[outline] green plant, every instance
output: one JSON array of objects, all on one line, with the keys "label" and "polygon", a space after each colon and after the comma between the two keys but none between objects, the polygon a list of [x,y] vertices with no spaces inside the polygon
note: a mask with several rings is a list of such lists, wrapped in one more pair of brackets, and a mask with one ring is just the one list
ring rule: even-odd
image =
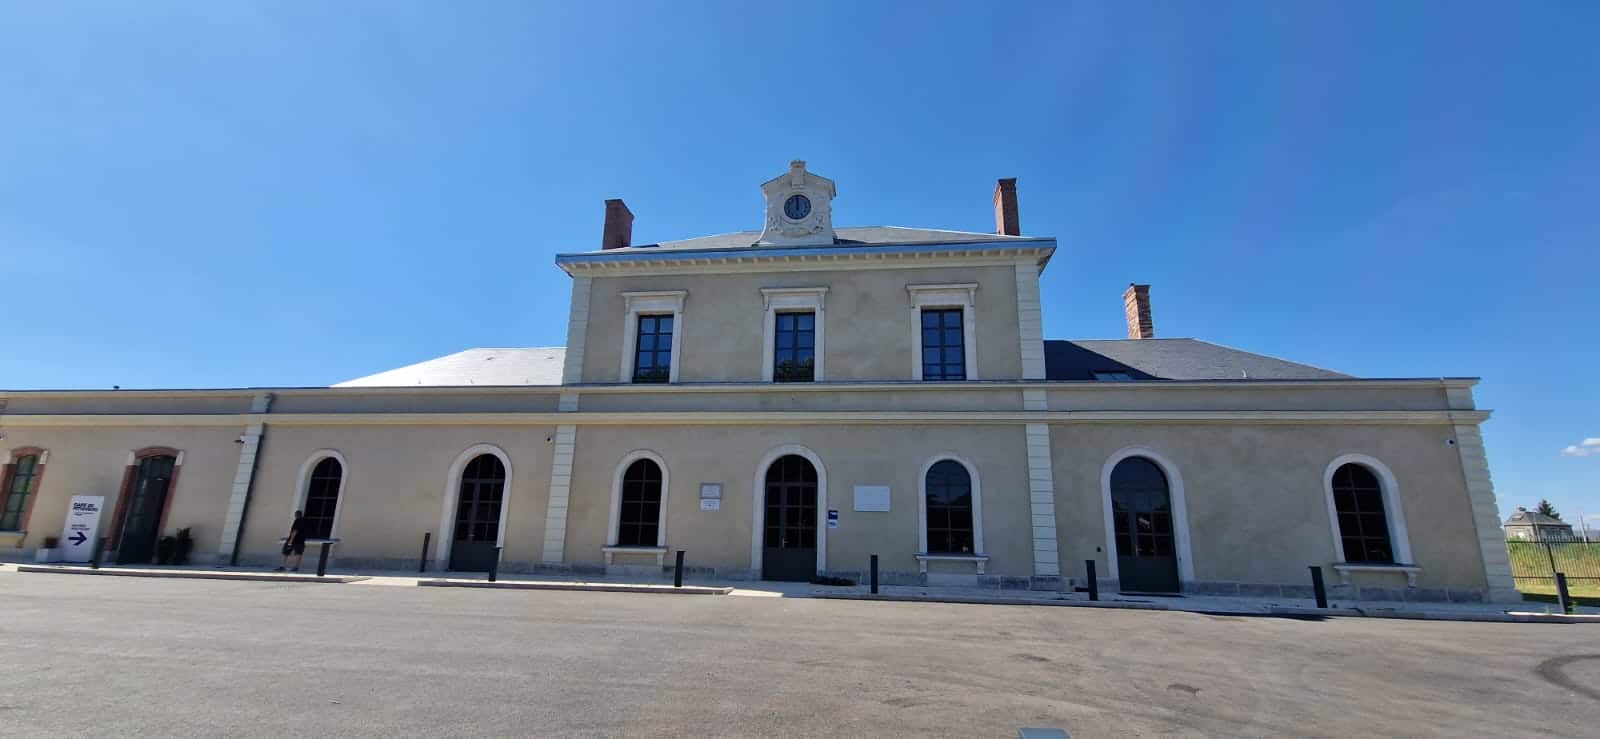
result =
[{"label": "green plant", "polygon": [[193,541],[190,527],[184,527],[177,531],[175,546],[175,550],[173,556],[173,563],[179,565],[187,565],[189,557],[193,547]]}]

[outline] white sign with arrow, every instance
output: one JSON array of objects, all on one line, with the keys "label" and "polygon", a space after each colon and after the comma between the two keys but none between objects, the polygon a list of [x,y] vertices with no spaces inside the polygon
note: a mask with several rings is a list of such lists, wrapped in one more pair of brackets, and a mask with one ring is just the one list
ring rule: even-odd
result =
[{"label": "white sign with arrow", "polygon": [[62,560],[66,562],[87,562],[91,560],[98,533],[98,525],[104,502],[104,496],[80,496],[72,496],[69,512],[60,542]]}]

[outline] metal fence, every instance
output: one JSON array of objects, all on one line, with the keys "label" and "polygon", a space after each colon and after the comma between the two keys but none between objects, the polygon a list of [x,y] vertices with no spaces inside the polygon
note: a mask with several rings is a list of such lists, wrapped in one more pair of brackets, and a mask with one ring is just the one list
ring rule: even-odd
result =
[{"label": "metal fence", "polygon": [[1572,585],[1600,586],[1600,541],[1569,540],[1565,541],[1508,541],[1507,545],[1513,577],[1519,587],[1526,585],[1552,585],[1555,572],[1563,572]]}]

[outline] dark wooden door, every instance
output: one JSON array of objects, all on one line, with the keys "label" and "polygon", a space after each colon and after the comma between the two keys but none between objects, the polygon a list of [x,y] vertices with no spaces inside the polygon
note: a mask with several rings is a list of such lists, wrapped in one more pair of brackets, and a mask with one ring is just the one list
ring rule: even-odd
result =
[{"label": "dark wooden door", "polygon": [[144,564],[154,561],[162,514],[168,495],[176,458],[169,456],[152,456],[140,460],[127,503],[118,545],[117,562],[124,564]]},{"label": "dark wooden door", "polygon": [[1170,498],[1166,477],[1155,463],[1142,457],[1131,457],[1118,463],[1112,473],[1111,486],[1120,590],[1131,592],[1174,593],[1180,590]]},{"label": "dark wooden door", "polygon": [[505,469],[499,458],[485,453],[473,459],[464,470],[461,478],[449,569],[457,571],[489,571],[497,556],[500,517],[503,504],[505,481]]},{"label": "dark wooden door", "polygon": [[809,461],[797,455],[790,455],[778,459],[767,470],[765,495],[764,542],[762,565],[762,577],[769,580],[810,581],[817,573],[817,472]]}]

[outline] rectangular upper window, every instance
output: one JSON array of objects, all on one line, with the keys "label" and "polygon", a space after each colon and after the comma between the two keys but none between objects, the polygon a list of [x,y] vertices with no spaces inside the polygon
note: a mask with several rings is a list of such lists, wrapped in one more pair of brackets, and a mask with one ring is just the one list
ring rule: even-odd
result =
[{"label": "rectangular upper window", "polygon": [[963,312],[961,308],[922,309],[921,323],[922,379],[926,381],[948,381],[965,380],[967,375],[965,357]]},{"label": "rectangular upper window", "polygon": [[1121,371],[1092,371],[1093,380],[1108,382],[1116,382],[1131,381],[1133,378],[1129,373]]},{"label": "rectangular upper window", "polygon": [[636,383],[669,383],[672,363],[672,342],[675,318],[671,315],[639,315],[637,323],[634,369],[632,379]]},{"label": "rectangular upper window", "polygon": [[773,378],[774,382],[810,382],[814,380],[815,358],[815,312],[781,312],[776,314],[774,319]]},{"label": "rectangular upper window", "polygon": [[684,323],[684,308],[688,291],[676,290],[623,291],[625,320],[622,325],[618,381],[642,383],[675,383],[679,381]]}]

